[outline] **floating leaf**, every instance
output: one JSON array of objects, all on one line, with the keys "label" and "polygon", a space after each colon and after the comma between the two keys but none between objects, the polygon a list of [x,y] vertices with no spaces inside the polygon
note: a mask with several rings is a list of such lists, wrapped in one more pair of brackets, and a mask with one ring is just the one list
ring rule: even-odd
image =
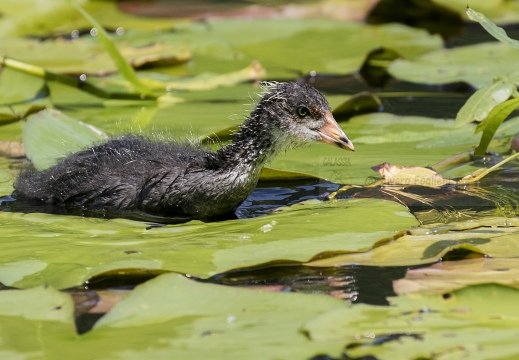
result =
[{"label": "floating leaf", "polygon": [[516,77],[518,71],[516,63],[519,51],[507,45],[497,42],[463,46],[457,48],[436,50],[411,60],[398,59],[391,63],[388,70],[391,75],[398,79],[417,83],[434,84],[443,84],[462,81],[466,82],[477,88],[491,86],[496,78]]},{"label": "floating leaf", "polygon": [[339,255],[325,259],[317,259],[307,264],[313,266],[340,266],[348,264],[361,264],[379,266],[399,266],[425,264],[433,263],[447,256],[450,252],[461,251],[468,253],[484,255],[492,257],[515,257],[519,256],[515,240],[519,234],[519,221],[515,218],[496,217],[477,220],[470,220],[458,223],[429,225],[412,229],[409,233],[384,246],[375,247],[372,252],[361,254],[347,254]]},{"label": "floating leaf", "polygon": [[450,359],[462,359],[468,357],[480,359],[515,358],[519,353],[516,343],[517,331],[519,320],[516,310],[516,304],[519,299],[519,290],[495,284],[487,284],[468,287],[441,295],[425,296],[413,295],[390,298],[391,307],[377,307],[362,305],[334,309],[305,324],[303,329],[313,341],[322,342],[343,341],[347,358],[363,358],[392,359],[397,353],[399,359],[429,359],[447,356]]},{"label": "floating leaf", "polygon": [[[235,268],[252,266],[277,260],[293,262],[307,261],[319,253],[336,251],[356,252],[369,250],[375,243],[391,237],[401,229],[418,223],[402,206],[391,202],[363,199],[330,203],[315,202],[303,205],[296,205],[270,216],[220,222],[204,223],[193,221],[186,224],[146,230],[147,224],[128,220],[111,220],[40,214],[22,214],[10,212],[0,212],[0,221],[2,225],[0,276],[7,273],[11,279],[18,277],[22,279],[12,284],[18,287],[29,287],[41,284],[50,284],[58,288],[77,286],[95,275],[111,270],[124,269],[156,269],[186,273],[202,277],[206,277]],[[26,267],[19,265],[17,276],[15,263],[27,258],[24,252],[28,248],[33,249],[31,259],[46,264],[44,269],[28,274]],[[12,242],[16,239],[18,246],[13,247]],[[23,237],[19,236],[23,228]]]},{"label": "floating leaf", "polygon": [[30,320],[51,321],[56,321],[72,324],[73,305],[72,300],[68,295],[46,286],[41,286],[35,288],[23,291],[13,290],[5,290],[0,292],[0,316],[15,316]]},{"label": "floating leaf", "polygon": [[[91,24],[80,15],[67,1],[59,0],[48,0],[44,2],[34,1],[2,0],[2,18],[0,18],[0,34],[5,37],[10,36],[46,36],[63,35],[68,36],[75,31],[86,29],[90,30]],[[105,28],[112,30],[138,29],[144,31],[169,31],[175,29],[178,21],[170,18],[135,16],[119,9],[120,4],[102,1],[90,1],[80,0],[79,3]],[[185,24],[189,20],[183,19],[181,24]]]},{"label": "floating leaf", "polygon": [[[105,49],[96,39],[81,38],[74,41],[59,40],[51,40],[39,41],[31,39],[18,39],[6,38],[0,44],[0,55],[11,54],[18,60],[43,68],[48,71],[77,75],[87,75],[105,76],[118,70]],[[177,64],[182,63],[190,59],[192,53],[184,46],[154,42],[147,46],[137,46],[125,40],[118,40],[117,46],[125,60],[137,67],[151,67]],[[36,58],[32,55],[36,52],[41,55]]]},{"label": "floating leaf", "polygon": [[296,172],[279,170],[277,169],[273,169],[266,167],[262,169],[260,176],[260,181],[287,181],[285,180],[292,181],[297,180],[316,179],[320,179],[314,175]]},{"label": "floating leaf", "polygon": [[406,274],[405,278],[394,281],[393,285],[396,294],[400,295],[407,293],[434,294],[440,294],[470,285],[489,283],[497,283],[510,286],[517,287],[519,278],[519,260],[514,258],[508,259],[480,258],[460,260],[456,261],[445,261],[434,264],[429,267],[408,270]]},{"label": "floating leaf", "polygon": [[200,283],[175,274],[166,274],[139,286],[113,307],[109,314],[105,315],[92,330],[79,336],[74,331],[72,301],[69,294],[57,291],[49,287],[25,290],[1,291],[0,298],[0,356],[11,359],[21,357],[63,359],[73,357],[78,358],[77,353],[88,354],[88,358],[119,357],[165,359],[173,358],[198,359],[210,358],[215,360],[254,358],[261,359],[296,358],[307,359],[326,352],[339,357],[343,346],[343,342],[325,343],[311,341],[300,329],[304,323],[332,309],[345,306],[342,301],[325,296],[288,293],[278,293]]},{"label": "floating leaf", "polygon": [[231,86],[241,82],[262,80],[266,75],[266,70],[262,67],[260,63],[255,61],[250,65],[243,69],[223,74],[209,74],[207,73],[188,78],[178,79],[173,79],[164,75],[157,75],[165,79],[152,79],[149,77],[141,80],[146,84],[152,88],[170,91],[174,90],[189,91],[206,91],[225,86]]},{"label": "floating leaf", "polygon": [[17,103],[28,102],[36,99],[39,97],[47,97],[48,92],[45,86],[43,78],[27,74],[4,67],[0,67],[0,105],[9,105]]},{"label": "floating leaf", "polygon": [[41,170],[49,167],[53,165],[60,159],[69,154],[85,148],[99,141],[107,138],[103,132],[96,128],[68,117],[58,112],[42,111],[30,117],[24,128],[23,137],[23,142],[26,154],[36,168]]},{"label": "floating leaf", "polygon": [[385,163],[372,167],[372,169],[380,174],[384,179],[384,184],[390,185],[409,186],[441,187],[447,184],[456,184],[454,180],[447,179],[435,171],[427,168],[410,166],[397,166],[385,162]]}]

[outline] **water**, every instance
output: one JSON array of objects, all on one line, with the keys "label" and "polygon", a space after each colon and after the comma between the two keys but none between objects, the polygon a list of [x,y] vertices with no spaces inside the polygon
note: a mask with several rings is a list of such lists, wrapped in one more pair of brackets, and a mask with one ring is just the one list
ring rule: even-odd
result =
[{"label": "water", "polygon": [[[394,296],[392,282],[403,277],[408,267],[382,267],[349,265],[344,267],[316,268],[299,265],[281,263],[262,267],[229,271],[200,281],[230,286],[259,287],[281,291],[326,294],[352,302],[379,305],[388,305],[387,296]],[[410,83],[389,78],[385,86],[376,88],[369,85],[361,75],[357,73],[345,76],[327,75],[306,76],[298,80],[311,84],[325,93],[350,95],[363,91],[375,92],[381,97],[383,111],[401,115],[413,115],[437,118],[454,118],[458,111],[475,89],[463,83],[458,83],[434,86]],[[465,212],[473,214],[478,212],[482,215],[496,210],[496,204],[517,208],[518,191],[517,184],[518,173],[509,171],[495,174],[484,181],[484,190],[495,195],[490,197],[476,191],[452,187],[437,189],[420,189],[419,194],[429,202],[416,202],[407,204],[415,215],[424,223],[439,221],[446,222],[459,219],[459,214]],[[341,185],[330,182],[313,180],[281,183],[262,182],[236,211],[236,218],[249,218],[267,215],[280,207],[287,206],[309,199],[326,199],[326,195],[337,190]],[[130,289],[163,272],[138,272],[121,274],[115,273],[101,274],[84,285],[86,289],[74,290],[80,293],[94,289]],[[468,25],[460,36],[447,40],[446,48],[493,40],[479,25]],[[384,198],[385,193],[375,190],[344,193],[341,197],[371,197]],[[80,333],[88,330],[101,314],[78,318]],[[14,199],[6,196],[0,199],[0,210],[10,211]],[[519,38],[519,27],[514,26],[507,28],[512,37]],[[454,207],[457,218],[445,218]],[[416,193],[418,189],[407,188],[407,192]],[[39,210],[27,208],[27,212]],[[430,214],[431,209],[437,212]]]}]

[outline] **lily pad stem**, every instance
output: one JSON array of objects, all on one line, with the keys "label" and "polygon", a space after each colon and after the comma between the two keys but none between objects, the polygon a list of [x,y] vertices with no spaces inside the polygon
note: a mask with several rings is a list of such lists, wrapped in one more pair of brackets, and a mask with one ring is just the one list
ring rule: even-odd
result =
[{"label": "lily pad stem", "polygon": [[109,92],[86,81],[83,81],[76,77],[55,73],[38,66],[30,64],[10,58],[0,56],[0,66],[4,66],[8,68],[39,77],[73,87],[101,98],[108,99],[142,100],[157,100],[156,96],[143,94],[129,93]]}]

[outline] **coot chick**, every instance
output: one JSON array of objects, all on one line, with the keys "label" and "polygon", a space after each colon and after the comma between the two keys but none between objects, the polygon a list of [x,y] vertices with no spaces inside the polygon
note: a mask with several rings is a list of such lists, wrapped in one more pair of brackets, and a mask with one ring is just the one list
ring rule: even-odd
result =
[{"label": "coot chick", "polygon": [[132,135],[116,138],[71,155],[45,171],[23,170],[15,183],[13,197],[18,201],[27,201],[43,205],[44,211],[98,216],[143,219],[159,218],[159,222],[175,222],[197,219],[207,220],[233,211],[255,189],[262,167],[280,152],[314,141],[319,141],[354,151],[353,145],[333,118],[329,105],[323,95],[309,85],[294,83],[267,83],[263,96],[236,134],[232,142],[216,151],[208,151],[196,145],[153,140],[140,136]]}]

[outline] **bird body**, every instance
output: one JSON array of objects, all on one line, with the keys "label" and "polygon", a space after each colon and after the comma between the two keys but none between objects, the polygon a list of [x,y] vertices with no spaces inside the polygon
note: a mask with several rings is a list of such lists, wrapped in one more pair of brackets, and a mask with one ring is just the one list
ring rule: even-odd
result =
[{"label": "bird body", "polygon": [[30,169],[22,172],[15,183],[14,197],[18,201],[33,201],[62,212],[66,209],[79,210],[88,215],[95,214],[110,217],[144,218],[153,216],[168,219],[210,219],[231,212],[252,192],[257,183],[262,167],[280,152],[316,140],[353,150],[351,143],[332,117],[328,104],[321,94],[307,85],[292,83],[272,83],[263,97],[243,124],[232,142],[216,151],[205,150],[201,146],[185,143],[152,140],[142,136],[130,135],[117,138],[70,155],[51,168],[41,171]]}]

